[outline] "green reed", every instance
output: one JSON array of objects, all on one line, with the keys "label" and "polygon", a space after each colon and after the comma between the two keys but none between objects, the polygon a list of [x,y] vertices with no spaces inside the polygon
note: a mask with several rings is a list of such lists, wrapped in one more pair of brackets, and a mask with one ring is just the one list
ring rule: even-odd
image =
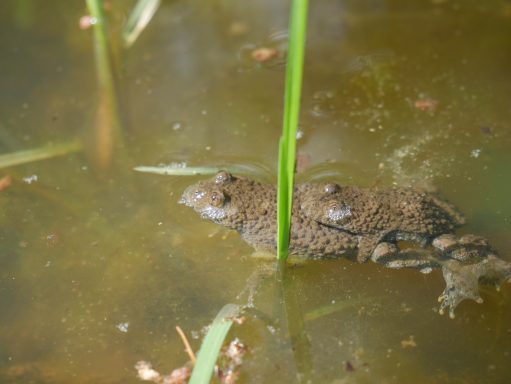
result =
[{"label": "green reed", "polygon": [[94,36],[94,44],[96,68],[98,83],[98,102],[94,127],[93,141],[93,162],[101,169],[106,169],[111,165],[115,143],[120,140],[121,124],[119,105],[119,98],[116,80],[116,69],[114,64],[112,47],[109,34],[107,18],[105,14],[103,0],[85,0],[91,17]]},{"label": "green reed", "polygon": [[[286,79],[283,130],[279,143],[278,190],[278,206],[277,210],[278,220],[278,260],[287,260],[292,207],[295,165],[296,159],[296,139],[299,115],[305,44],[308,0],[292,0],[289,34],[289,46]],[[209,382],[223,342],[232,323],[233,313],[239,309],[236,305],[228,304],[218,314],[203,342],[189,384],[205,383]],[[310,371],[310,352],[308,346],[308,341],[303,331],[303,322],[296,324],[292,322],[288,324],[293,340],[299,340],[297,349],[305,353],[299,353],[297,360],[304,363],[297,364],[300,371]],[[139,166],[138,171],[154,172],[154,168],[150,170]],[[288,319],[295,316],[287,316]],[[290,312],[296,313],[295,309]],[[284,284],[285,289],[288,284]]]},{"label": "green reed", "polygon": [[228,332],[233,323],[233,319],[239,314],[239,307],[234,304],[227,304],[218,313],[204,339],[198,354],[196,362],[190,379],[189,384],[198,384],[209,383],[220,351],[223,343]]},{"label": "green reed", "polygon": [[147,26],[161,4],[161,0],[138,0],[138,1],[131,12],[125,25],[122,30],[122,39],[124,47],[128,48],[132,46],[142,32]]},{"label": "green reed", "polygon": [[277,258],[282,261],[287,259],[291,221],[296,157],[296,140],[299,117],[302,80],[306,33],[308,0],[292,0],[289,34],[289,47],[286,74],[285,97],[283,129],[279,144],[278,186],[277,207],[278,232],[277,243]]},{"label": "green reed", "polygon": [[49,145],[42,147],[33,149],[23,150],[13,152],[0,155],[0,169],[10,167],[17,165],[51,158],[64,155],[82,150],[82,145],[80,141],[75,140],[67,143],[53,145]]}]

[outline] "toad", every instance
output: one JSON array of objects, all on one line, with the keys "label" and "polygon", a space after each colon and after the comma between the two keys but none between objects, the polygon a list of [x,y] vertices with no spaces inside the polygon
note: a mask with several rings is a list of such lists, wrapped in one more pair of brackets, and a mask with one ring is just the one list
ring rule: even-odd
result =
[{"label": "toad", "polygon": [[[488,282],[498,285],[511,280],[511,264],[499,258],[484,238],[469,234],[458,238],[452,232],[466,221],[455,207],[433,194],[406,188],[377,189],[333,184],[319,184],[305,183],[295,186],[292,214],[289,254],[304,258],[335,258],[344,257],[363,262],[369,259],[390,268],[418,268],[426,274],[434,268],[442,268],[447,287],[439,298],[441,314],[448,307],[452,318],[456,307],[464,299],[482,301],[479,295],[479,281]],[[191,207],[204,218],[239,232],[244,240],[258,251],[275,252],[277,228],[276,186],[260,183],[245,177],[236,177],[222,170],[211,179],[200,181],[184,190],[180,203]]]}]

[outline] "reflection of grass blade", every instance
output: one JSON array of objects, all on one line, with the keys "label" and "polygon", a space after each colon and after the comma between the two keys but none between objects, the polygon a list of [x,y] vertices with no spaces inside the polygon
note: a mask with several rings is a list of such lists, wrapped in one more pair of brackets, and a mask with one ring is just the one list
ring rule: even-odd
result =
[{"label": "reflection of grass blade", "polygon": [[190,379],[189,384],[198,384],[209,383],[222,345],[227,334],[233,322],[233,318],[239,314],[239,306],[232,304],[227,304],[219,312],[213,322],[202,344],[197,357],[197,361],[194,368]]},{"label": "reflection of grass blade", "polygon": [[371,299],[365,299],[362,298],[358,299],[349,299],[340,301],[333,304],[329,304],[325,306],[317,308],[313,310],[306,313],[304,319],[306,321],[311,321],[331,314],[346,309],[358,306],[362,304],[366,304],[372,301]]},{"label": "reflection of grass blade", "polygon": [[128,17],[128,20],[122,31],[122,37],[124,46],[128,48],[133,44],[141,33],[146,27],[156,12],[160,4],[161,0],[139,0]]},{"label": "reflection of grass blade", "polygon": [[37,4],[32,0],[18,0],[14,2],[13,1],[12,5],[14,9],[14,19],[17,25],[18,26],[23,29],[27,29],[31,27],[34,23],[36,11]]},{"label": "reflection of grass blade", "polygon": [[311,382],[310,376],[313,369],[311,346],[309,339],[304,326],[304,318],[300,306],[298,292],[296,288],[296,283],[292,275],[292,271],[287,267],[283,261],[278,263],[278,268],[277,273],[280,290],[280,300],[283,304],[284,316],[284,322],[287,326],[290,341],[292,348],[293,355],[297,370],[298,376],[303,383]]},{"label": "reflection of grass blade", "polygon": [[288,61],[286,75],[285,103],[284,110],[283,132],[279,143],[278,192],[278,242],[277,252],[279,260],[285,260],[287,257],[291,216],[296,152],[296,138],[299,115],[302,78],[306,31],[308,0],[293,0],[291,10]]},{"label": "reflection of grass blade", "polygon": [[99,88],[98,106],[95,125],[94,144],[94,152],[95,156],[94,160],[99,167],[104,169],[110,165],[116,136],[120,137],[120,128],[119,107],[116,87],[114,75],[114,68],[111,49],[108,32],[107,20],[104,12],[102,0],[85,0],[91,16],[97,21],[93,26],[94,36],[95,57]]},{"label": "reflection of grass blade", "polygon": [[11,153],[0,155],[0,168],[4,168],[26,163],[61,156],[70,153],[79,151],[83,148],[79,141],[74,141],[69,143],[42,147],[36,149],[24,150]]}]

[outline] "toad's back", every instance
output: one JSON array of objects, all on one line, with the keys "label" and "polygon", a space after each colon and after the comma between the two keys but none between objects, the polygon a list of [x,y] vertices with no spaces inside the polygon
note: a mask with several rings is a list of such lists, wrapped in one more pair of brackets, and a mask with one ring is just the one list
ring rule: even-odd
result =
[{"label": "toad's back", "polygon": [[464,218],[452,205],[442,200],[433,194],[422,191],[405,188],[378,189],[372,188],[362,188],[351,186],[343,186],[331,184],[304,184],[299,186],[301,208],[305,215],[320,223],[348,231],[354,234],[370,234],[394,231],[432,237],[444,233],[450,233],[457,227],[464,223]]}]

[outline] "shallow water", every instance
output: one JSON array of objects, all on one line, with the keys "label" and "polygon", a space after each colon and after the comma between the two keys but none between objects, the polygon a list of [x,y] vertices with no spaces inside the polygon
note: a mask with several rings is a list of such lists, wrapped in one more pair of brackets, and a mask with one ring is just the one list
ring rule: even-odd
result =
[{"label": "shallow water", "polygon": [[[245,303],[237,297],[260,262],[249,257],[252,251],[237,235],[204,221],[177,202],[184,188],[201,177],[166,177],[132,172],[133,166],[180,162],[190,165],[250,164],[275,171],[281,122],[284,69],[281,57],[263,64],[252,61],[248,52],[255,47],[267,46],[285,50],[288,3],[269,1],[166,1],[134,46],[120,58],[122,76],[120,80],[123,141],[109,170],[99,171],[93,165],[94,151],[3,169],[0,176],[12,175],[14,184],[0,192],[0,234],[3,250],[0,257],[0,382],[137,383],[135,362],[146,359],[163,374],[183,365],[188,360],[174,326],[178,325],[190,336],[193,348],[198,351],[203,330],[226,303]],[[511,5],[501,1],[320,1],[311,2],[299,150],[304,170],[298,180],[330,178],[359,185],[410,185],[438,189],[466,214],[468,223],[461,231],[486,236],[505,260],[511,261],[511,185],[508,168],[511,162],[510,53]],[[403,383],[506,383],[511,379],[508,367],[511,350],[511,287],[483,289],[485,303],[464,302],[458,307],[454,321],[436,314],[436,299],[445,286],[438,270],[427,276],[412,270],[388,270],[370,263],[359,265],[341,260],[310,262],[289,270],[288,312],[303,317],[307,343],[293,350],[284,318],[278,282],[266,278],[254,299],[259,315],[248,314],[244,324],[234,326],[228,338],[239,337],[249,348],[240,371],[240,383],[293,382],[301,375],[316,383]],[[86,12],[83,2],[13,1],[3,3],[0,15],[0,149],[5,152],[31,148],[92,135],[97,96],[91,30],[79,30],[78,19]],[[112,11],[114,33],[118,32],[131,4],[116,1]],[[22,179],[37,174],[33,184]]]}]

